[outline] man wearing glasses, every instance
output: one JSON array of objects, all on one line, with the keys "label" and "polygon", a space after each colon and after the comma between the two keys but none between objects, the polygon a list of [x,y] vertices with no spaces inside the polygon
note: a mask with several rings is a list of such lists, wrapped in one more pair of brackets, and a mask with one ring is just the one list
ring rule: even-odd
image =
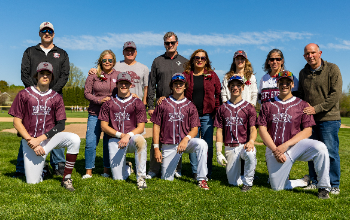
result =
[{"label": "man wearing glasses", "polygon": [[[154,59],[151,70],[149,78],[148,91],[148,96],[147,100],[148,104],[148,113],[151,117],[155,108],[154,97],[157,101],[161,97],[166,97],[171,94],[171,90],[168,86],[174,73],[182,73],[184,70],[184,65],[188,60],[182,56],[178,54],[177,50],[178,42],[178,38],[176,34],[172,32],[168,32],[163,36],[164,41],[164,45],[166,52],[158,57]],[[160,168],[160,164],[155,161],[154,156],[154,149],[152,144],[150,151],[150,168],[148,173],[147,178],[151,178],[156,176]],[[180,170],[181,164],[181,159],[179,165],[178,171]]]},{"label": "man wearing glasses", "polygon": [[[41,39],[41,43],[26,49],[23,55],[21,67],[21,78],[23,83],[26,88],[28,87],[37,85],[37,80],[33,77],[36,73],[36,69],[39,63],[44,62],[48,62],[52,64],[53,68],[53,74],[54,78],[50,84],[49,88],[62,95],[62,89],[65,85],[67,83],[70,69],[68,54],[62,49],[53,44],[53,39],[55,35],[52,23],[48,22],[43,22],[39,28],[39,35]],[[63,175],[65,164],[64,148],[59,149],[55,149],[51,151],[50,162],[54,170],[56,175],[64,176]],[[16,171],[14,177],[24,176],[23,148],[21,143],[17,160]]]}]

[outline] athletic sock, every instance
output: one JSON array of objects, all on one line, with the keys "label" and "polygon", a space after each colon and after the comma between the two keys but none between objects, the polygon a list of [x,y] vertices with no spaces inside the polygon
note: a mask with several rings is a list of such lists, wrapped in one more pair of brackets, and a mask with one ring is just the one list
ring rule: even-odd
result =
[{"label": "athletic sock", "polygon": [[66,154],[66,161],[65,168],[64,172],[63,179],[64,180],[71,177],[71,174],[73,170],[75,162],[76,162],[77,154]]}]

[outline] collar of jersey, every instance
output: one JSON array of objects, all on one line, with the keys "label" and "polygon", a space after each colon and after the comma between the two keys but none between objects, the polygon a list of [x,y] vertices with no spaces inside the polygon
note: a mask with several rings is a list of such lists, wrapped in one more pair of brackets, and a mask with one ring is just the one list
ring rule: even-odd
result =
[{"label": "collar of jersey", "polygon": [[132,99],[132,93],[128,98],[122,99],[117,96],[119,95],[116,95],[116,99],[123,103],[127,102]]},{"label": "collar of jersey", "polygon": [[170,99],[174,102],[178,104],[185,102],[187,99],[185,96],[182,100],[177,100],[172,97],[174,96],[169,96]]},{"label": "collar of jersey", "polygon": [[294,96],[289,99],[285,101],[280,100],[277,95],[275,98],[276,101],[284,104],[290,103],[294,101],[295,101],[296,97]]},{"label": "collar of jersey", "polygon": [[31,86],[31,90],[36,93],[40,95],[40,96],[44,96],[50,94],[52,90],[50,88],[47,92],[43,92],[45,93],[39,91],[33,86]]},{"label": "collar of jersey", "polygon": [[231,102],[230,101],[230,100],[227,101],[227,105],[228,104],[235,108],[243,104],[244,100],[243,99],[240,101],[236,104],[235,104]]}]

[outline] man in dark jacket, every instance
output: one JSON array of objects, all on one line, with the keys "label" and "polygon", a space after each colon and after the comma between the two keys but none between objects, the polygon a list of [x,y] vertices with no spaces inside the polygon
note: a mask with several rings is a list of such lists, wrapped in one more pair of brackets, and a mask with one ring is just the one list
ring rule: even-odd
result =
[{"label": "man in dark jacket", "polygon": [[[178,42],[178,38],[176,34],[172,32],[168,32],[163,37],[164,41],[164,45],[166,52],[158,57],[154,59],[151,70],[149,78],[148,91],[148,96],[147,100],[148,104],[148,113],[151,117],[155,108],[154,97],[158,101],[159,98],[164,96],[165,97],[169,96],[171,92],[169,84],[174,73],[182,73],[184,70],[184,65],[188,60],[182,56],[178,54],[177,50]],[[155,161],[154,154],[154,150],[153,145],[151,145],[150,154],[150,168],[148,173],[147,178],[152,178],[158,173],[160,168],[160,164]],[[177,170],[180,172],[181,166],[181,159]],[[179,172],[174,175],[179,177]]]},{"label": "man in dark jacket", "polygon": [[[321,59],[322,52],[317,44],[311,43],[304,48],[304,57],[307,63],[303,69],[299,72],[299,92],[302,99],[309,103],[309,107],[304,108],[303,112],[309,115],[313,115],[316,124],[312,129],[312,135],[310,138],[323,142],[327,147],[330,160],[329,174],[331,187],[331,194],[339,194],[340,174],[339,140],[338,135],[341,122],[339,104],[342,94],[342,78],[341,73],[337,65]],[[315,189],[317,182],[317,176],[315,172],[313,161],[309,161],[309,172],[312,183],[304,189]]]},{"label": "man in dark jacket", "polygon": [[[41,43],[26,49],[23,55],[21,67],[21,78],[25,87],[35,86],[37,84],[37,80],[33,77],[36,73],[38,64],[42,62],[48,62],[52,64],[53,68],[53,79],[50,84],[50,88],[62,95],[62,89],[65,85],[67,83],[70,69],[68,54],[62,49],[53,44],[53,39],[55,35],[52,23],[48,22],[43,22],[39,28],[39,35],[41,39]],[[64,176],[63,175],[65,163],[64,148],[52,150],[50,157],[50,163],[54,170],[56,175]],[[21,144],[17,160],[15,177],[24,176],[23,148]]]}]

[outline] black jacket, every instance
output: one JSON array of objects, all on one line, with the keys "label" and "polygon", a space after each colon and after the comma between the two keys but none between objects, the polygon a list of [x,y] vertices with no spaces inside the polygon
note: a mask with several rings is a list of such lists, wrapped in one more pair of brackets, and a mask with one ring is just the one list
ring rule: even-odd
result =
[{"label": "black jacket", "polygon": [[53,66],[53,71],[54,79],[50,84],[50,88],[62,95],[62,89],[65,85],[67,83],[70,70],[70,67],[68,55],[64,50],[58,47],[54,46],[49,52],[46,57],[45,52],[41,48],[39,43],[38,45],[27,48],[23,55],[21,67],[21,79],[25,87],[35,86],[37,84],[37,80],[33,78],[36,72],[37,67],[40,62],[50,62]]},{"label": "black jacket", "polygon": [[154,93],[156,89],[156,100],[163,96],[168,96],[171,94],[171,90],[169,86],[173,74],[178,73],[182,73],[184,70],[184,65],[188,60],[182,56],[178,54],[172,59],[164,54],[154,59],[151,70],[149,78],[148,91],[148,107],[150,110],[155,108],[154,101]]}]

